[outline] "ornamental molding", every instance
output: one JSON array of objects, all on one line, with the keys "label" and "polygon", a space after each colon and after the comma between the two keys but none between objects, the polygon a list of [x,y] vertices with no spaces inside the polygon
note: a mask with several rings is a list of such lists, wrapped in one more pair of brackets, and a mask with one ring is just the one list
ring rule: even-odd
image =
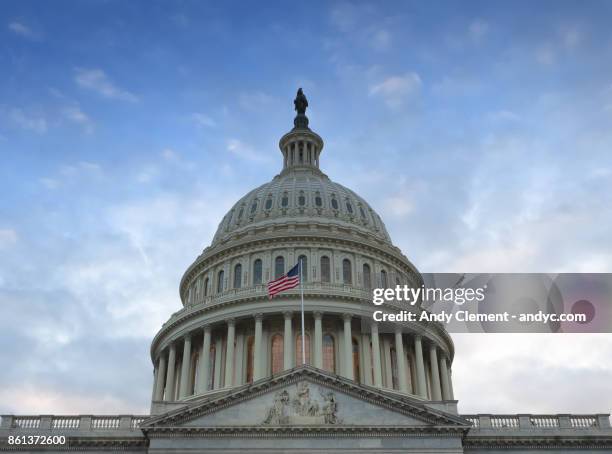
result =
[{"label": "ornamental molding", "polygon": [[473,438],[468,431],[468,435],[463,439],[463,446],[469,448],[510,449],[522,448],[527,449],[573,448],[578,449],[608,449],[612,448],[612,435],[606,436],[572,435],[536,436],[523,435],[511,436],[506,435],[492,436],[484,438]]}]

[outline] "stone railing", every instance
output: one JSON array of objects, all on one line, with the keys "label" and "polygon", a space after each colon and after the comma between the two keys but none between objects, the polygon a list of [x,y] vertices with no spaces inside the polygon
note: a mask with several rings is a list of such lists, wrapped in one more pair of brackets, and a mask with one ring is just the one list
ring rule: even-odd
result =
[{"label": "stone railing", "polygon": [[132,431],[138,429],[141,422],[150,417],[145,415],[138,416],[130,415],[108,416],[94,416],[90,415],[68,416],[53,416],[51,415],[29,416],[2,415],[0,418],[0,430],[76,430],[80,431],[113,430],[127,430]]},{"label": "stone railing", "polygon": [[471,423],[474,430],[515,431],[521,431],[546,430],[551,429],[556,430],[571,429],[569,430],[584,429],[611,429],[609,414],[577,415],[564,414],[552,415],[535,415],[531,414],[503,415],[477,414],[479,415],[460,415]]}]

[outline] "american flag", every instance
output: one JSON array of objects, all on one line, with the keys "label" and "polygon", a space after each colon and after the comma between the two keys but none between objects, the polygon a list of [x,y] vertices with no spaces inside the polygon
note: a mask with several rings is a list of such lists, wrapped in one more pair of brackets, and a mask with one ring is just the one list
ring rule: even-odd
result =
[{"label": "american flag", "polygon": [[300,283],[300,278],[299,263],[292,268],[288,271],[288,273],[268,283],[268,293],[270,299],[277,294],[289,289],[297,287]]}]

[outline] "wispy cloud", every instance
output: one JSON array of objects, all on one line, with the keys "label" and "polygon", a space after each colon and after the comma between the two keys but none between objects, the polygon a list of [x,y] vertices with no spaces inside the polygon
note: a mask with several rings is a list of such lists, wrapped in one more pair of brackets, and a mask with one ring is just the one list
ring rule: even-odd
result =
[{"label": "wispy cloud", "polygon": [[25,130],[32,131],[39,134],[47,133],[48,123],[46,117],[41,114],[29,113],[20,108],[15,108],[10,110],[9,117],[15,125]]},{"label": "wispy cloud", "polygon": [[383,98],[386,104],[390,107],[400,107],[410,97],[416,94],[420,91],[422,84],[420,76],[414,72],[410,72],[403,75],[393,76],[389,77],[378,83],[371,86],[369,92],[371,96],[379,96]]},{"label": "wispy cloud", "polygon": [[91,90],[106,98],[113,99],[117,99],[132,102],[138,101],[137,96],[130,92],[117,87],[109,78],[103,70],[97,69],[77,68],[75,71],[75,81],[80,87]]},{"label": "wispy cloud", "polygon": [[472,40],[476,42],[480,42],[487,34],[489,30],[489,23],[481,19],[476,19],[469,24],[468,31],[469,35]]},{"label": "wispy cloud", "polygon": [[12,32],[16,34],[25,38],[32,39],[38,39],[38,34],[34,32],[31,28],[21,22],[17,21],[12,21],[14,22],[9,23],[7,28]]},{"label": "wispy cloud", "polygon": [[261,153],[257,152],[253,147],[245,143],[238,139],[233,138],[227,141],[227,150],[231,153],[241,158],[251,161],[267,161],[270,159]]},{"label": "wispy cloud", "polygon": [[15,244],[17,241],[17,232],[12,229],[8,229],[0,229],[0,249],[8,247]]},{"label": "wispy cloud", "polygon": [[83,112],[78,104],[73,104],[75,105],[68,106],[62,109],[62,113],[65,118],[74,123],[82,127],[84,132],[88,133],[92,133],[94,129],[94,124],[91,118],[87,114]]},{"label": "wispy cloud", "polygon": [[192,114],[192,118],[196,125],[200,127],[204,127],[209,128],[218,126],[217,125],[217,124],[212,118],[205,114],[196,112]]}]

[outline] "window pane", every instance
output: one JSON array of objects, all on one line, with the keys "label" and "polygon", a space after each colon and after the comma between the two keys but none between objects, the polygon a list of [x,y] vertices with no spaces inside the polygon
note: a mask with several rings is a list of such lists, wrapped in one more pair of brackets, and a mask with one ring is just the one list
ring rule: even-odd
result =
[{"label": "window pane", "polygon": [[364,288],[369,289],[371,288],[371,277],[370,268],[368,264],[364,264],[363,267]]},{"label": "window pane", "polygon": [[224,283],[224,271],[220,271],[218,274],[217,291],[217,293],[221,293],[223,291]]},{"label": "window pane", "polygon": [[241,287],[242,277],[242,268],[241,264],[237,264],[235,267],[234,272],[234,288],[239,288]]},{"label": "window pane", "polygon": [[351,264],[350,260],[344,258],[343,263],[343,282],[346,284],[352,284],[352,279]]},{"label": "window pane", "polygon": [[273,336],[271,345],[272,361],[272,374],[276,374],[282,371],[284,367],[284,346],[283,335],[277,334]]},{"label": "window pane", "polygon": [[331,335],[327,334],[323,337],[323,369],[330,372],[335,373],[335,350],[334,339]]},{"label": "window pane", "polygon": [[321,257],[321,281],[329,283],[330,281],[330,261],[329,257],[325,256]]},{"label": "window pane", "polygon": [[253,275],[254,277],[254,285],[261,284],[262,282],[262,262],[260,259],[256,259],[254,263]]},{"label": "window pane", "polygon": [[280,277],[284,275],[285,271],[284,270],[285,268],[284,263],[284,259],[282,256],[278,256],[275,260],[275,279]]}]

